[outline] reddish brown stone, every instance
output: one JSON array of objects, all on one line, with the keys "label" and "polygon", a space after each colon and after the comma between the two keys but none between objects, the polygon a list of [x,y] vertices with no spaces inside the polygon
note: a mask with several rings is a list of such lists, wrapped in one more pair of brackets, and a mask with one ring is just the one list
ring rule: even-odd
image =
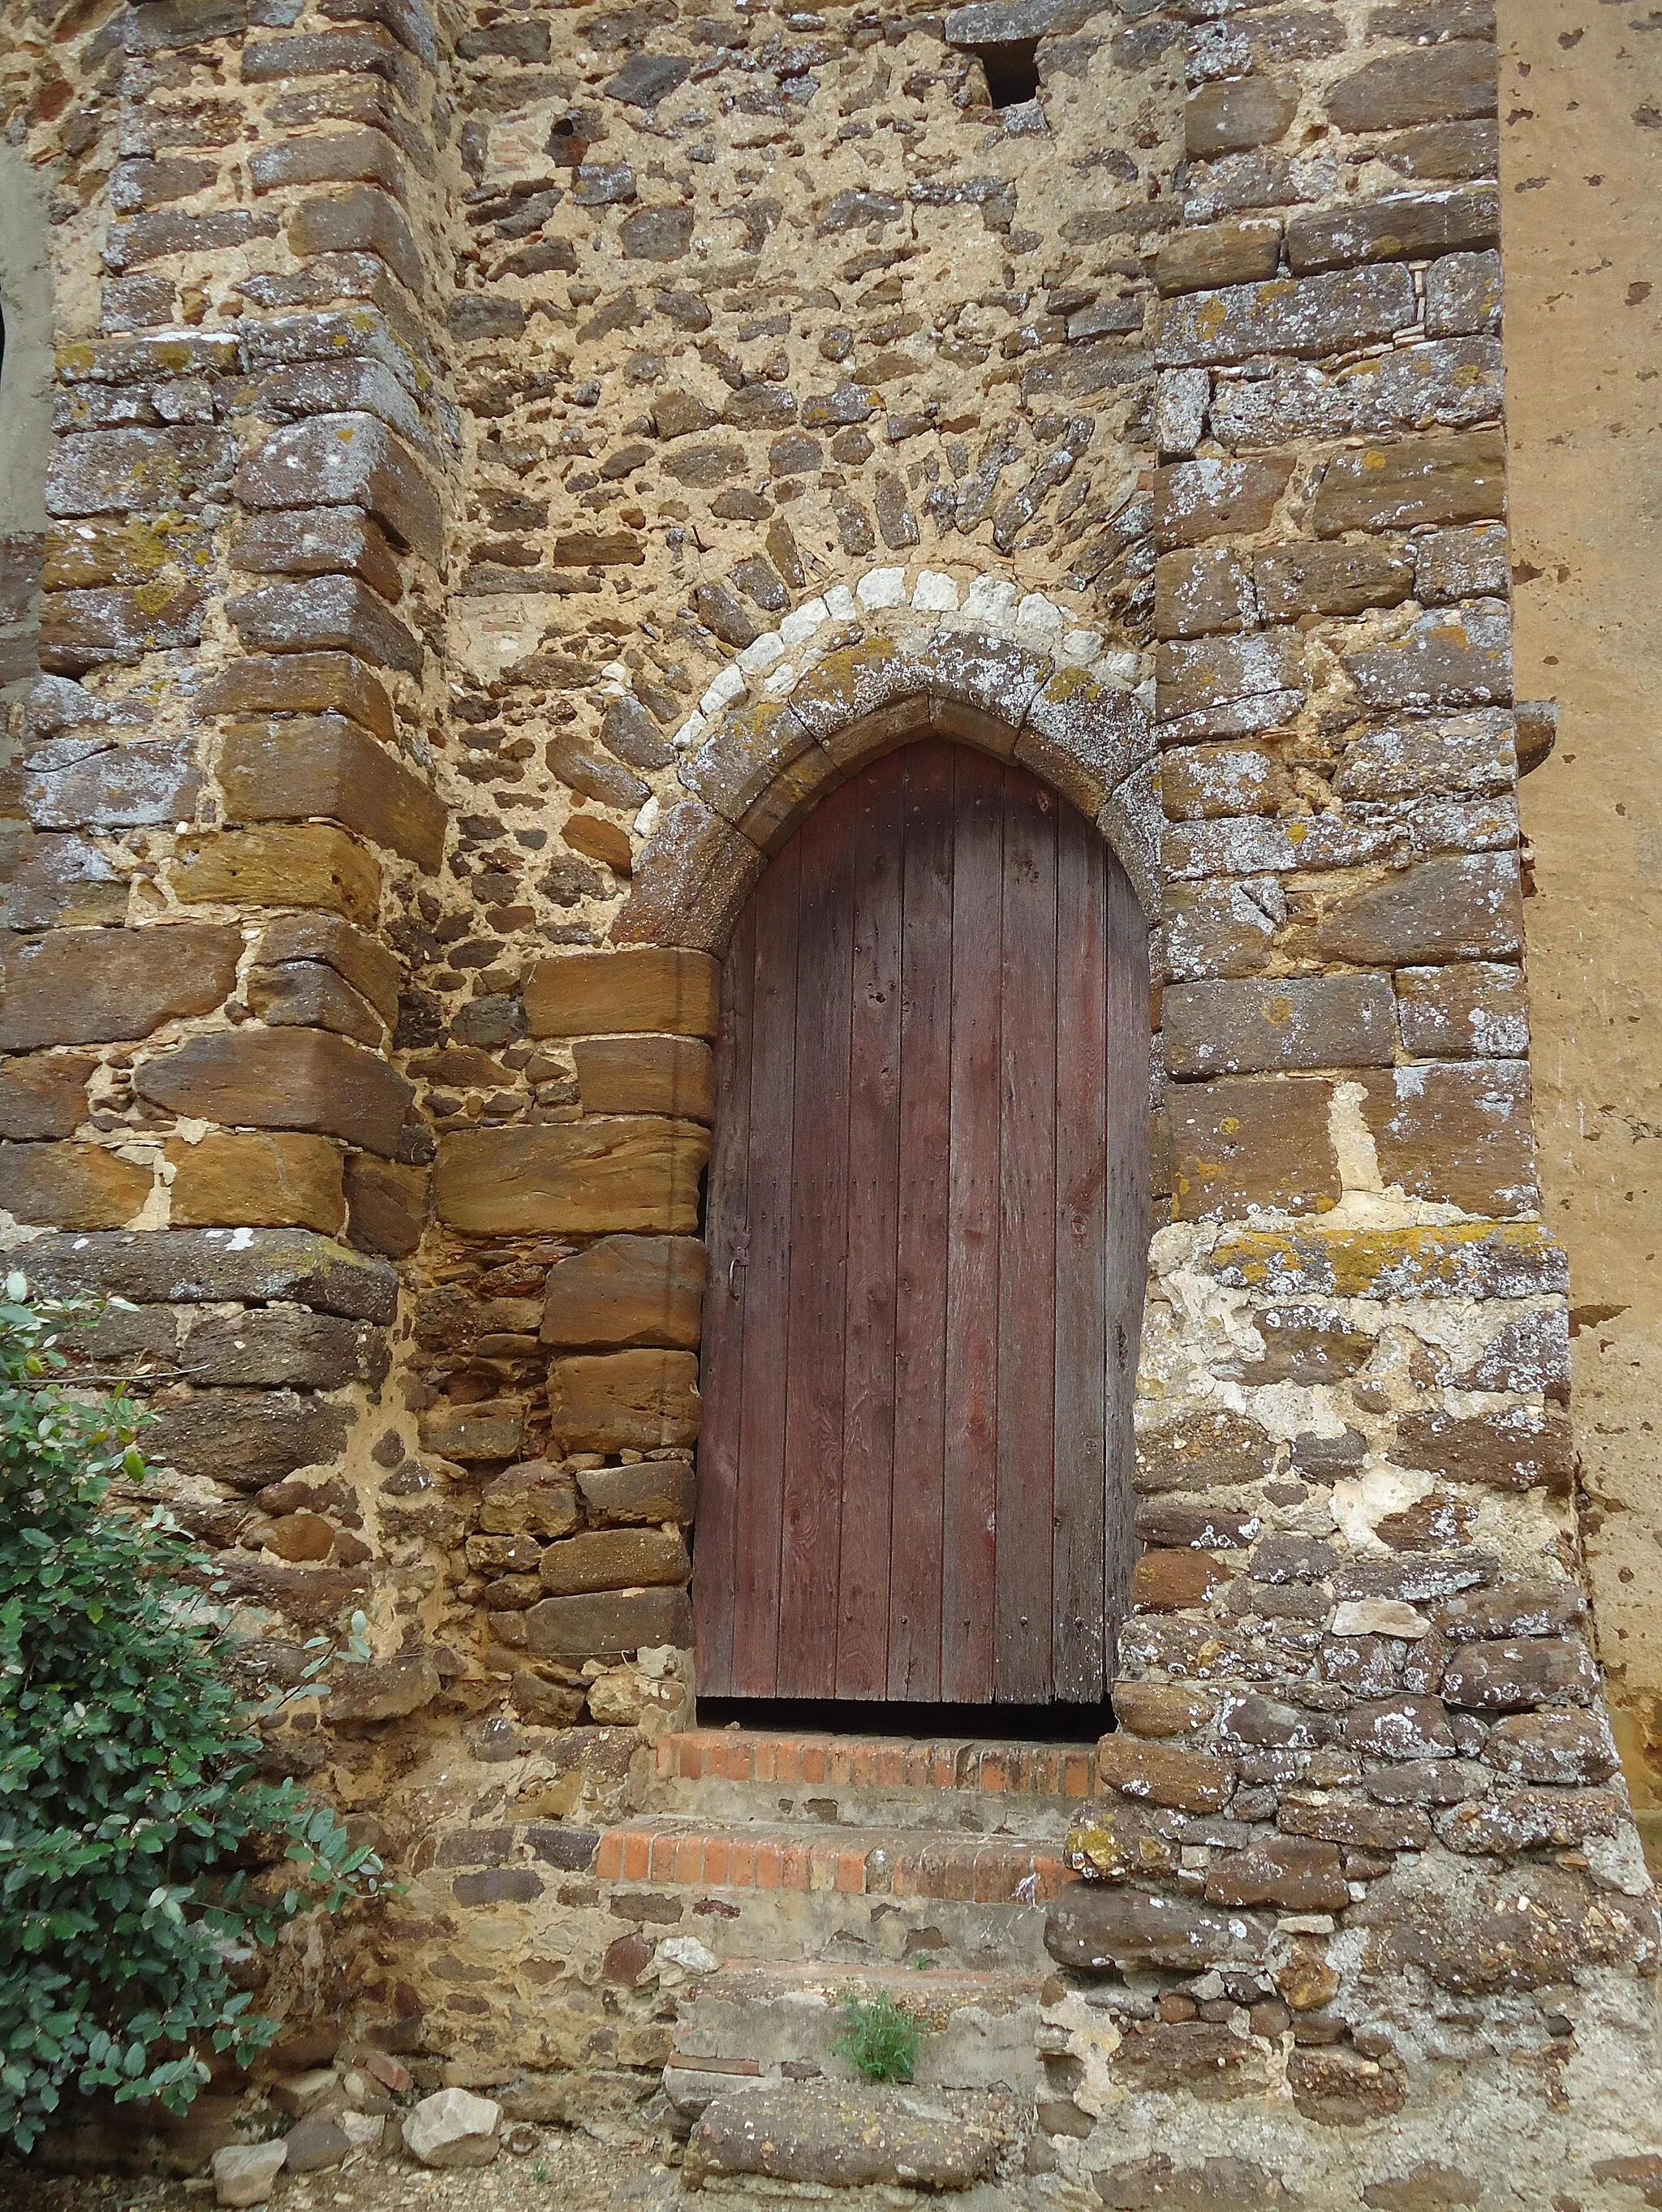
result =
[{"label": "reddish brown stone", "polygon": [[551,1433],[565,1450],[614,1452],[630,1449],[649,1449],[692,1443],[698,1433],[697,1361],[691,1352],[642,1349],[557,1358],[549,1369],[548,1392]]},{"label": "reddish brown stone", "polygon": [[1079,1882],[1068,1884],[1050,1906],[1045,1926],[1045,1948],[1060,1964],[1083,1972],[1108,1972],[1119,1966],[1196,1974],[1209,1966],[1258,1961],[1268,1929],[1249,1914],[1208,1909],[1185,1898],[1099,1883]]},{"label": "reddish brown stone", "polygon": [[119,1228],[139,1212],[150,1194],[151,1170],[119,1158],[113,1152],[93,1144],[8,1144],[0,1145],[0,1205],[19,1222],[69,1229],[91,1230]]},{"label": "reddish brown stone", "polygon": [[1330,1799],[1304,1801],[1284,1796],[1277,1815],[1278,1826],[1288,1835],[1313,1838],[1357,1850],[1376,1852],[1426,1849],[1433,1840],[1430,1825],[1424,1814],[1412,1807],[1398,1807]]},{"label": "reddish brown stone", "polygon": [[1203,1553],[1188,1551],[1145,1550],[1135,1565],[1129,1597],[1134,1611],[1168,1612],[1203,1606],[1215,1590],[1231,1578],[1229,1571]]},{"label": "reddish brown stone", "polygon": [[1167,1500],[1139,1505],[1135,1518],[1135,1533],[1146,1542],[1160,1546],[1216,1551],[1248,1548],[1263,1532],[1262,1516],[1249,1507],[1228,1506],[1216,1509],[1175,1504]]},{"label": "reddish brown stone", "polygon": [[332,1235],[343,1226],[346,1210],[342,1188],[342,1155],[338,1146],[320,1136],[262,1131],[234,1133],[212,1132],[193,1146],[175,1139],[167,1149],[174,1171],[169,1198],[169,1220],[174,1226],[302,1226]]},{"label": "reddish brown stone", "polygon": [[57,672],[78,674],[107,662],[135,663],[145,653],[199,644],[206,597],[186,586],[159,578],[146,586],[47,592],[43,597],[38,647],[41,667]]},{"label": "reddish brown stone", "polygon": [[139,1095],[167,1110],[234,1127],[308,1130],[337,1136],[387,1157],[393,1153],[413,1089],[378,1055],[361,1049],[330,1032],[302,1030],[265,1030],[246,1027],[235,1032],[199,1036],[143,1064],[135,1080]]},{"label": "reddish brown stone", "polygon": [[1287,224],[1287,243],[1289,264],[1296,275],[1360,261],[1428,258],[1456,251],[1487,248],[1498,244],[1500,222],[1499,189],[1493,184],[1470,190],[1424,194],[1397,193],[1334,212],[1295,214]]},{"label": "reddish brown stone", "polygon": [[1339,270],[1300,279],[1238,284],[1162,302],[1157,332],[1159,358],[1168,365],[1224,365],[1265,353],[1316,358],[1385,338],[1412,325],[1416,312],[1412,278],[1406,269],[1397,266]]},{"label": "reddish brown stone", "polygon": [[523,1405],[515,1401],[486,1401],[457,1405],[441,1404],[423,1415],[418,1425],[422,1449],[461,1462],[515,1460],[524,1440],[525,1415]]},{"label": "reddish brown stone", "polygon": [[692,1641],[691,1608],[685,1588],[661,1585],[625,1591],[545,1598],[523,1615],[528,1650],[539,1656],[581,1659],[624,1653],[665,1644],[690,1650]]},{"label": "reddish brown stone", "polygon": [[16,1139],[64,1138],[73,1134],[88,1111],[86,1086],[96,1061],[82,1055],[51,1054],[10,1060],[0,1068],[0,1138]]},{"label": "reddish brown stone", "polygon": [[633,849],[628,834],[616,823],[596,813],[574,811],[562,828],[562,840],[574,851],[600,861],[620,876],[628,877],[633,867]]},{"label": "reddish brown stone", "polygon": [[1297,111],[1297,96],[1290,88],[1268,77],[1255,76],[1206,83],[1190,95],[1185,107],[1185,149],[1192,159],[1208,160],[1272,143],[1283,137]]},{"label": "reddish brown stone", "polygon": [[681,1536],[658,1529],[620,1528],[585,1533],[550,1544],[541,1553],[541,1577],[547,1591],[552,1595],[575,1595],[594,1592],[686,1583],[691,1572],[690,1560]]},{"label": "reddish brown stone", "polygon": [[1522,1058],[1528,1050],[1527,997],[1521,967],[1495,962],[1473,962],[1399,969],[1396,975],[1399,1023],[1405,1050],[1415,1057]]},{"label": "reddish brown stone", "polygon": [[1110,2062],[1111,2072],[1129,2088],[1140,2093],[1173,2093],[1206,2102],[1267,2094],[1272,2081],[1269,2053],[1252,2039],[1237,2036],[1225,2024],[1196,2021],[1173,2024],[1138,2022],[1131,2024]]},{"label": "reddish brown stone", "polygon": [[1428,960],[1470,960],[1516,956],[1522,945],[1521,895],[1516,855],[1506,853],[1444,856],[1383,877],[1330,909],[1308,933],[1312,951],[1324,959],[1401,967]]},{"label": "reddish brown stone", "polygon": [[705,1271],[705,1248],[697,1237],[606,1237],[549,1270],[541,1333],[544,1342],[571,1347],[612,1348],[653,1344],[688,1348],[697,1346]]},{"label": "reddish brown stone", "polygon": [[1617,1761],[1608,1722],[1601,1711],[1571,1709],[1523,1712],[1498,1720],[1489,1729],[1481,1754],[1485,1763],[1506,1776],[1527,1783],[1558,1786],[1593,1784],[1609,1779],[1617,1770]]},{"label": "reddish brown stone", "polygon": [[643,948],[594,954],[572,954],[539,961],[527,981],[524,995],[528,1027],[534,1036],[570,1036],[652,1032],[709,1039],[716,1036],[720,999],[720,964],[705,953],[673,948]]},{"label": "reddish brown stone", "polygon": [[198,1389],[187,1399],[157,1407],[145,1434],[145,1455],[155,1464],[174,1466],[182,1474],[229,1483],[240,1490],[254,1491],[279,1480],[299,1468],[332,1462],[341,1449],[351,1416],[349,1408],[289,1390]]},{"label": "reddish brown stone", "polygon": [[[1160,1738],[1188,1734],[1205,1724],[1213,1717],[1216,1701],[1212,1692],[1178,1686],[1123,1680],[1114,1685],[1113,1706],[1123,1729],[1137,1737]],[[1099,1756],[1103,1745],[1124,1741],[1124,1737],[1104,1737],[1099,1747]]]},{"label": "reddish brown stone", "polygon": [[227,732],[217,769],[230,822],[299,821],[322,815],[432,870],[442,855],[446,826],[445,807],[426,785],[379,744],[340,715],[330,714],[236,725]]},{"label": "reddish brown stone", "polygon": [[[1098,1774],[1103,1787],[1157,1806],[1200,1814],[1219,1812],[1227,1802],[1234,1785],[1233,1767],[1227,1760],[1116,1733],[1100,1738],[1098,1747]],[[1124,1685],[1116,1693],[1117,1708],[1121,1693],[1134,1686]]]},{"label": "reddish brown stone", "polygon": [[1181,462],[1160,468],[1156,473],[1154,518],[1157,541],[1162,548],[1185,548],[1217,536],[1250,534],[1266,528],[1293,470],[1291,459],[1275,457],[1237,460],[1208,459]]},{"label": "reddish brown stone", "polygon": [[1208,1413],[1138,1437],[1135,1488],[1143,1494],[1202,1490],[1221,1486],[1257,1483],[1274,1471],[1276,1457],[1275,1443],[1259,1428],[1232,1413]]},{"label": "reddish brown stone", "polygon": [[1512,1060],[1401,1067],[1365,1078],[1364,1116],[1373,1136],[1381,1176],[1386,1187],[1398,1186],[1410,1197],[1453,1203],[1470,1214],[1501,1218],[1534,1212],[1538,1206],[1527,1062]]},{"label": "reddish brown stone", "polygon": [[1326,2006],[1338,1992],[1340,1978],[1329,1960],[1324,1945],[1317,1940],[1294,1938],[1287,1963],[1277,1969],[1273,1977],[1274,1985],[1282,1998],[1294,2013],[1318,2012]]},{"label": "reddish brown stone", "polygon": [[1442,1672],[1441,1692],[1449,1704],[1481,1711],[1513,1711],[1547,1704],[1589,1704],[1597,1693],[1599,1673],[1586,1645],[1579,1640],[1534,1638],[1460,1645]]},{"label": "reddish brown stone", "polygon": [[1495,116],[1498,100],[1496,51],[1491,43],[1458,38],[1448,43],[1381,57],[1334,85],[1326,98],[1327,112],[1337,129],[1347,131],[1373,131]]},{"label": "reddish brown stone", "polygon": [[613,941],[625,945],[685,945],[718,955],[724,953],[734,920],[763,869],[763,856],[755,845],[702,802],[690,798],[667,811],[636,866],[630,894],[613,926]]},{"label": "reddish brown stone", "polygon": [[569,1536],[579,1522],[575,1479],[545,1461],[528,1461],[512,1467],[486,1484],[481,1493],[478,1522],[480,1529],[489,1534],[529,1534],[549,1539]]},{"label": "reddish brown stone", "polygon": [[1332,1912],[1349,1904],[1348,1884],[1342,1872],[1341,1851],[1335,1844],[1294,1837],[1269,1838],[1243,1849],[1215,1856],[1208,1872],[1203,1893],[1209,1903],[1229,1905],[1271,1905],[1292,1912]]},{"label": "reddish brown stone", "polygon": [[354,576],[326,574],[295,581],[283,580],[265,585],[226,602],[225,611],[246,650],[251,653],[336,651],[420,677],[424,651],[417,637],[388,611],[382,599]]},{"label": "reddish brown stone", "polygon": [[1397,1465],[1505,1490],[1544,1489],[1556,1495],[1568,1492],[1574,1465],[1574,1449],[1568,1418],[1560,1410],[1513,1407],[1483,1417],[1452,1415],[1434,1408],[1403,1414],[1390,1457]]},{"label": "reddish brown stone", "polygon": [[677,1036],[621,1036],[579,1040],[574,1049],[580,1097],[585,1114],[658,1114],[709,1123],[715,1114],[715,1062],[710,1048],[702,1039]]},{"label": "reddish brown stone", "polygon": [[326,1029],[364,1044],[380,1046],[387,1028],[380,1016],[331,968],[317,962],[295,962],[275,967],[253,969],[245,981],[243,996],[249,1009],[268,1025]]},{"label": "reddish brown stone", "polygon": [[1275,275],[1280,252],[1281,223],[1275,216],[1249,216],[1179,230],[1160,247],[1155,261],[1155,279],[1162,295],[1270,279]]},{"label": "reddish brown stone", "polygon": [[466,1233],[520,1235],[545,1232],[602,1233],[618,1231],[690,1234],[698,1224],[698,1178],[708,1155],[709,1133],[697,1124],[643,1116],[458,1133],[441,1139],[433,1190],[439,1218]]},{"label": "reddish brown stone", "polygon": [[194,427],[147,429],[123,428],[91,432],[57,441],[45,489],[47,513],[57,517],[173,511],[224,486],[235,451],[231,438],[222,429]]},{"label": "reddish brown stone", "polygon": [[1263,1360],[1251,1370],[1254,1382],[1294,1382],[1306,1384],[1342,1381],[1356,1372],[1373,1353],[1377,1340],[1367,1334],[1352,1329],[1342,1316],[1320,1306],[1290,1304],[1269,1308],[1254,1314],[1253,1322],[1266,1346]]},{"label": "reddish brown stone", "polygon": [[1452,524],[1497,519],[1505,514],[1505,456],[1503,439],[1499,432],[1482,431],[1430,439],[1405,439],[1336,454],[1323,475],[1312,511],[1313,526],[1320,537],[1337,536],[1351,529],[1401,529],[1424,523]]},{"label": "reddish brown stone", "polygon": [[1332,1085],[1310,1077],[1174,1085],[1168,1098],[1167,1118],[1172,1151],[1172,1218],[1190,1220],[1239,1218],[1257,1207],[1300,1212],[1327,1210],[1340,1196],[1339,1175],[1328,1128]]},{"label": "reddish brown stone", "polygon": [[232,568],[249,574],[306,575],[343,573],[357,577],[392,604],[402,596],[403,584],[396,555],[377,521],[356,507],[320,507],[246,516],[240,523],[229,555]]},{"label": "reddish brown stone", "polygon": [[58,930],[38,942],[15,943],[0,956],[4,984],[3,1010],[0,1010],[0,1050],[16,1050],[45,1044],[103,1042],[146,1037],[167,1018],[210,1013],[227,996],[234,983],[242,938],[236,928],[199,924],[166,924],[142,929]]},{"label": "reddish brown stone", "polygon": [[328,823],[307,822],[253,830],[207,830],[180,838],[168,877],[176,895],[183,902],[229,905],[302,906],[333,910],[356,922],[373,925],[379,915],[381,871],[349,832]]},{"label": "reddish brown stone", "polygon": [[1263,621],[1288,623],[1306,613],[1347,615],[1398,604],[1414,592],[1415,567],[1402,548],[1387,544],[1338,544],[1313,543],[1263,548],[1251,556],[1252,574]]},{"label": "reddish brown stone", "polygon": [[1341,2049],[1296,2049],[1289,2057],[1287,2077],[1295,2106],[1305,2117],[1329,2125],[1356,2125],[1385,2119],[1401,2110],[1407,2098],[1398,2071]]},{"label": "reddish brown stone", "polygon": [[1168,1070],[1178,1078],[1288,1069],[1342,1068],[1389,1065],[1394,1050],[1394,1001],[1388,977],[1375,975],[1342,975],[1259,981],[1251,979],[1186,983],[1168,988],[1162,1001]]},{"label": "reddish brown stone", "polygon": [[389,744],[396,739],[396,725],[391,702],[380,679],[359,661],[344,653],[292,653],[268,658],[255,657],[233,661],[216,673],[204,687],[199,703],[206,714],[324,714],[338,711]]},{"label": "reddish brown stone", "polygon": [[1259,605],[1254,589],[1250,554],[1221,546],[1162,553],[1155,565],[1154,630],[1158,639],[1184,639],[1240,630],[1256,624]]},{"label": "reddish brown stone", "polygon": [[259,966],[275,968],[296,963],[323,963],[334,969],[390,1026],[396,1022],[403,969],[396,956],[376,939],[327,913],[312,912],[274,916],[265,924],[255,952]]},{"label": "reddish brown stone", "polygon": [[592,1522],[600,1525],[661,1525],[671,1522],[689,1524],[693,1517],[695,1491],[691,1462],[682,1458],[648,1459],[634,1465],[587,1469],[576,1479]]},{"label": "reddish brown stone", "polygon": [[1352,1921],[1367,1930],[1364,1972],[1390,1973],[1418,1967],[1441,1987],[1466,1996],[1528,1991],[1561,1983],[1601,1964],[1633,1970],[1641,1960],[1653,1959],[1658,1937],[1657,1911],[1652,1897],[1629,1898],[1599,1887],[1576,1869],[1528,1863],[1495,1876],[1428,1881],[1422,1874],[1398,1874],[1373,1886],[1367,1904],[1353,1909]]},{"label": "reddish brown stone", "polygon": [[349,1156],[344,1171],[344,1192],[349,1209],[348,1240],[358,1249],[404,1258],[417,1249],[426,1222],[429,1171],[360,1153]]}]

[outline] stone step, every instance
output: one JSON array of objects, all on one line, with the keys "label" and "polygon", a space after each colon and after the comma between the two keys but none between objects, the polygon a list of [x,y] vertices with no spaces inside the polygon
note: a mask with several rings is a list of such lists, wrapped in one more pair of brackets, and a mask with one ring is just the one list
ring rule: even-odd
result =
[{"label": "stone step", "polygon": [[728,1823],[751,1820],[836,1827],[930,1829],[1058,1841],[1074,1813],[1093,1794],[1096,1753],[1091,1745],[1037,1745],[952,1738],[922,1741],[862,1736],[702,1729],[659,1738],[645,1810]]},{"label": "stone step", "polygon": [[686,2186],[720,2197],[723,2182],[738,2183],[734,2198],[747,2203],[797,2201],[804,2190],[819,2202],[830,2192],[843,2204],[881,2202],[890,2206],[934,2200],[939,2192],[965,2192],[959,2203],[1001,2204],[1003,2173],[1017,2163],[1024,2133],[1020,2115],[1004,2100],[993,2097],[860,2085],[780,2082],[712,2100],[691,2134],[682,2172]]},{"label": "stone step", "polygon": [[653,1815],[603,1832],[594,1862],[594,1874],[602,1882],[644,1881],[734,1891],[790,1891],[849,1896],[934,1899],[984,1905],[1044,1905],[1072,1879],[1056,1848],[1044,1849],[1022,1839],[988,1839],[924,1829],[835,1827],[712,1822]]},{"label": "stone step", "polygon": [[1043,2084],[1036,2044],[1044,1972],[1013,1970],[983,1972],[881,1964],[790,1962],[730,1963],[706,1978],[681,2008],[663,2082],[672,2103],[684,2118],[696,2118],[710,2098],[755,2081],[822,2077],[853,2082],[855,2070],[834,2046],[846,2028],[845,2004],[851,1996],[868,2003],[882,1994],[916,2021],[921,2032],[915,2079],[920,2087],[1009,2092],[1036,2098]]}]

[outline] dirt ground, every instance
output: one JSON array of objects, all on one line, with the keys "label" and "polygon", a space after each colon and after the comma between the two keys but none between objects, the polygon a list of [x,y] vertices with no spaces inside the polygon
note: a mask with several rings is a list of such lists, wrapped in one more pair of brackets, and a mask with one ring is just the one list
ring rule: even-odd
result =
[{"label": "dirt ground", "polygon": [[[429,2172],[399,2159],[383,2160],[361,2153],[345,2166],[279,2180],[269,2203],[272,2212],[654,2212],[684,2200],[677,2173],[660,2162],[656,2138],[625,2136],[605,2142],[581,2131],[535,2130],[535,2148],[521,2156],[503,2152],[490,2168],[473,2172]],[[214,2203],[212,2184],[207,2178],[182,2182],[34,2175],[9,2162],[0,2162],[0,2212],[204,2212]]]}]

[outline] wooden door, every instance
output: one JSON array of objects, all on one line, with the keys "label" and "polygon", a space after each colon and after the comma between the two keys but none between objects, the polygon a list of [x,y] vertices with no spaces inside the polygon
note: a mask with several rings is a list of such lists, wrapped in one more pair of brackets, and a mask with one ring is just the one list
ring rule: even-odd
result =
[{"label": "wooden door", "polygon": [[934,738],[885,757],[825,801],[770,864],[740,920],[725,966],[709,1214],[695,1592],[700,1691],[709,1695],[952,1702],[1092,1702],[1105,1696],[1130,1559],[1130,1403],[1147,1249],[1148,974],[1145,926],[1130,886],[1093,825],[1022,769]]}]

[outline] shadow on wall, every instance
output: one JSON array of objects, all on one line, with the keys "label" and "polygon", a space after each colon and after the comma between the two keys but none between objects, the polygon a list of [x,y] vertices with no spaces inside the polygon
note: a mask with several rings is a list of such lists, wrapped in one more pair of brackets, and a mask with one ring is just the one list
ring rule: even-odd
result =
[{"label": "shadow on wall", "polygon": [[0,727],[9,758],[11,710],[37,672],[35,648],[45,529],[43,484],[50,450],[53,318],[46,198],[40,178],[16,152],[0,146],[0,448],[6,459],[0,471]]}]

